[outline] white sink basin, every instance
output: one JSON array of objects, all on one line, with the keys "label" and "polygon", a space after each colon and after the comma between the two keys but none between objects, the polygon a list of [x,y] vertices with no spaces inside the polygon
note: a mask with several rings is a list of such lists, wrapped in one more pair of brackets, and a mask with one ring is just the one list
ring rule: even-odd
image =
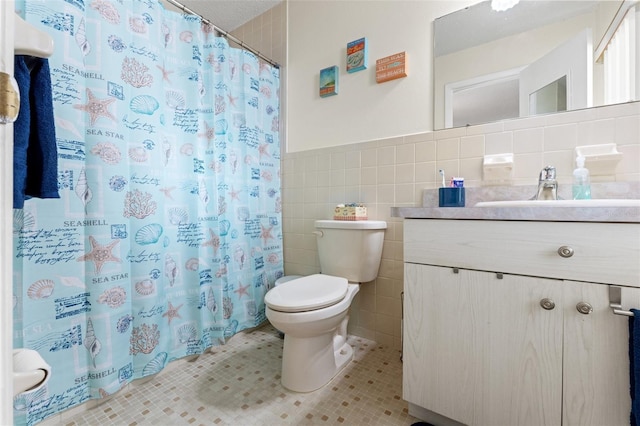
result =
[{"label": "white sink basin", "polygon": [[477,207],[640,207],[640,199],[593,199],[589,200],[519,200],[497,201],[480,202],[474,205]]}]

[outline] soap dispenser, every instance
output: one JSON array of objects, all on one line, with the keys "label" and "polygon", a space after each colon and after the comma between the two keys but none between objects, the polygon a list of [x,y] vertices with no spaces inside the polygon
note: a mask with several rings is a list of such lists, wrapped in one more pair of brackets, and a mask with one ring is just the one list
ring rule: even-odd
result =
[{"label": "soap dispenser", "polygon": [[576,168],[573,172],[573,180],[572,191],[574,200],[587,199],[591,199],[590,178],[590,174],[588,170],[584,166],[585,162],[585,158],[582,156],[578,156],[576,159]]}]

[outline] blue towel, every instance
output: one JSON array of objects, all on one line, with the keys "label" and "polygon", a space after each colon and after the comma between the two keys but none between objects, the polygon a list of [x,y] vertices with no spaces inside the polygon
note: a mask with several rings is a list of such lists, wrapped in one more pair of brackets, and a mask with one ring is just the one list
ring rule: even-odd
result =
[{"label": "blue towel", "polygon": [[21,104],[18,116],[14,124],[14,179],[13,208],[23,208],[24,200],[32,197],[45,198],[60,198],[58,190],[57,177],[57,150],[54,121],[51,81],[48,60],[43,58],[38,58],[16,54],[14,64],[14,73],[20,92],[20,100]]},{"label": "blue towel", "polygon": [[630,309],[634,316],[629,318],[629,347],[630,369],[630,387],[631,405],[630,426],[640,426],[640,310]]}]

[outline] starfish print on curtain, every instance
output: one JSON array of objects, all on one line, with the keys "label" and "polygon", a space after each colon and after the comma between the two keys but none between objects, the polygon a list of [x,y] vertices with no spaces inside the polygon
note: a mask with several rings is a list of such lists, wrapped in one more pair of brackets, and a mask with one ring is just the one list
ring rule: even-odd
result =
[{"label": "starfish print on curtain", "polygon": [[93,94],[91,90],[87,88],[86,90],[87,98],[88,99],[86,104],[77,104],[72,106],[75,108],[89,113],[91,126],[94,126],[99,118],[102,117],[107,118],[113,121],[117,121],[116,117],[108,110],[108,106],[115,102],[115,98],[98,99]]},{"label": "starfish print on curtain", "polygon": [[91,252],[77,258],[77,261],[93,261],[94,263],[96,276],[100,273],[105,262],[115,262],[120,263],[121,259],[115,256],[111,253],[112,249],[120,242],[117,240],[105,245],[99,244],[93,236],[89,236],[89,241],[91,245]]}]

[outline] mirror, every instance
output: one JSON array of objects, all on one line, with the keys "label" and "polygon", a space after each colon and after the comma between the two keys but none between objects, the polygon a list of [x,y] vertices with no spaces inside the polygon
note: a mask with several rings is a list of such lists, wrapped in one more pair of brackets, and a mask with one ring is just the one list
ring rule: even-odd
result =
[{"label": "mirror", "polygon": [[[499,12],[492,10],[491,1],[485,1],[434,20],[434,130],[493,122],[501,120],[640,100],[640,2],[627,0],[619,1],[563,1],[522,0],[510,9]],[[617,63],[611,58],[627,57],[631,59]]]}]

